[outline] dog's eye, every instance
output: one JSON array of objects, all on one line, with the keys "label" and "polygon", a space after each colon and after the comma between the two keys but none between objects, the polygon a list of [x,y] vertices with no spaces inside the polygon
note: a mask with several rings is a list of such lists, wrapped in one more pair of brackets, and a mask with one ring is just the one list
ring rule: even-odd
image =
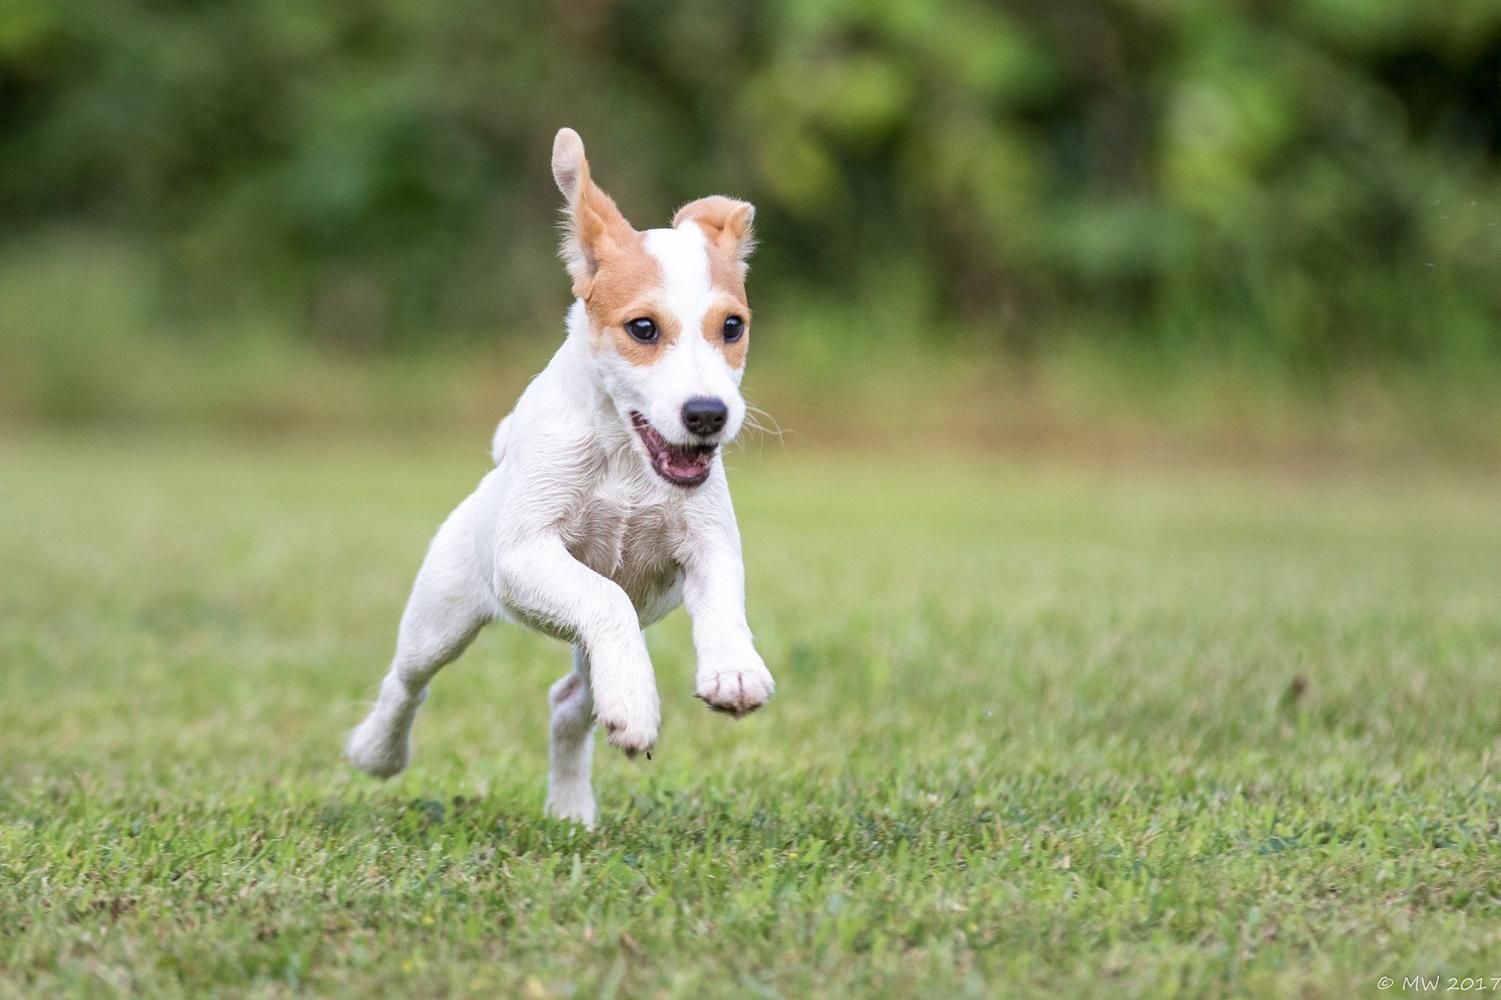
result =
[{"label": "dog's eye", "polygon": [[723,330],[723,337],[726,342],[733,342],[739,339],[744,331],[745,323],[742,317],[731,315],[724,321]]},{"label": "dog's eye", "polygon": [[627,332],[636,340],[643,343],[653,343],[657,341],[659,334],[656,324],[649,318],[642,317],[628,321],[625,325]]}]

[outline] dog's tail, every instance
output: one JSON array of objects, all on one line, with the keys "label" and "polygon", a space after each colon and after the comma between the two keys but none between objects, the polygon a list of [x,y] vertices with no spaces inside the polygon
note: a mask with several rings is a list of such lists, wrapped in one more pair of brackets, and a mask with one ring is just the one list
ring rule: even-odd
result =
[{"label": "dog's tail", "polygon": [[499,465],[504,457],[508,432],[508,425],[511,418],[509,415],[500,421],[492,438],[491,451],[492,458],[495,464]]}]

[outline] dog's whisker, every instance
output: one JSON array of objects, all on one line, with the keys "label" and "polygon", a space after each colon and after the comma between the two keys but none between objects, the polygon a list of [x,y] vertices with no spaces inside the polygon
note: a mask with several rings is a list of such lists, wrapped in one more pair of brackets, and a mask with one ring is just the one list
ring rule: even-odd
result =
[{"label": "dog's whisker", "polygon": [[[778,421],[766,410],[747,399],[746,403],[747,409],[747,422],[759,431],[781,438],[783,437],[783,431]],[[769,427],[762,418],[770,423]]]},{"label": "dog's whisker", "polygon": [[775,437],[780,444],[784,439],[784,432],[780,425],[772,415],[746,397],[746,414],[742,426],[749,434],[742,434],[737,440],[737,445],[742,451],[748,447],[750,440],[754,439],[759,453],[763,451],[766,438]]}]

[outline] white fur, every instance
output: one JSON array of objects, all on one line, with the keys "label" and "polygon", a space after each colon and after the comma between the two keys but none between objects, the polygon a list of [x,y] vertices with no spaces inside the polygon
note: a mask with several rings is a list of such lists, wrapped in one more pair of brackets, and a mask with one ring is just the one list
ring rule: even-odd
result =
[{"label": "white fur", "polygon": [[697,657],[696,694],[714,708],[740,715],[760,707],[773,694],[774,681],[754,647],[744,611],[744,577],[739,537],[721,457],[716,455],[708,481],[690,490],[675,486],[654,474],[628,414],[639,410],[668,441],[689,440],[679,415],[683,402],[698,394],[722,397],[731,409],[720,443],[729,443],[744,422],[745,406],[738,389],[741,374],[698,332],[712,299],[704,235],[697,225],[647,232],[645,245],[662,267],[665,295],[684,332],[652,366],[631,365],[609,350],[591,351],[586,306],[577,300],[568,313],[566,341],[496,430],[492,449],[496,465],[441,526],[427,553],[400,625],[396,653],[372,711],[348,739],[347,756],[357,767],[383,778],[400,771],[409,760],[411,726],[433,675],[464,650],[482,626],[500,617],[517,621],[575,645],[573,670],[551,689],[551,757],[547,811],[592,826],[596,810],[589,776],[593,720],[604,724],[609,742],[631,754],[654,749],[661,721],[657,689],[642,630],[682,603],[688,607]]}]

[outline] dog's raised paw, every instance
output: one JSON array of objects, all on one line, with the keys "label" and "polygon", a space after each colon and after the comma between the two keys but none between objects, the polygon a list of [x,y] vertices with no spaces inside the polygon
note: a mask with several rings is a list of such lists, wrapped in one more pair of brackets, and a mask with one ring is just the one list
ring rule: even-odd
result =
[{"label": "dog's raised paw", "polygon": [[651,699],[642,698],[635,705],[611,705],[608,699],[602,699],[596,696],[595,713],[596,721],[604,728],[608,742],[633,758],[640,753],[653,751],[659,738],[660,710],[654,695]]},{"label": "dog's raised paw", "polygon": [[728,670],[706,675],[699,679],[695,696],[705,702],[713,710],[741,717],[762,707],[774,693],[775,683],[769,671],[762,667],[760,669],[738,670]]},{"label": "dog's raised paw", "polygon": [[649,754],[655,747],[658,737],[657,727],[633,726],[627,723],[616,723],[601,719],[600,721],[606,732],[607,741],[633,758],[643,752]]}]

